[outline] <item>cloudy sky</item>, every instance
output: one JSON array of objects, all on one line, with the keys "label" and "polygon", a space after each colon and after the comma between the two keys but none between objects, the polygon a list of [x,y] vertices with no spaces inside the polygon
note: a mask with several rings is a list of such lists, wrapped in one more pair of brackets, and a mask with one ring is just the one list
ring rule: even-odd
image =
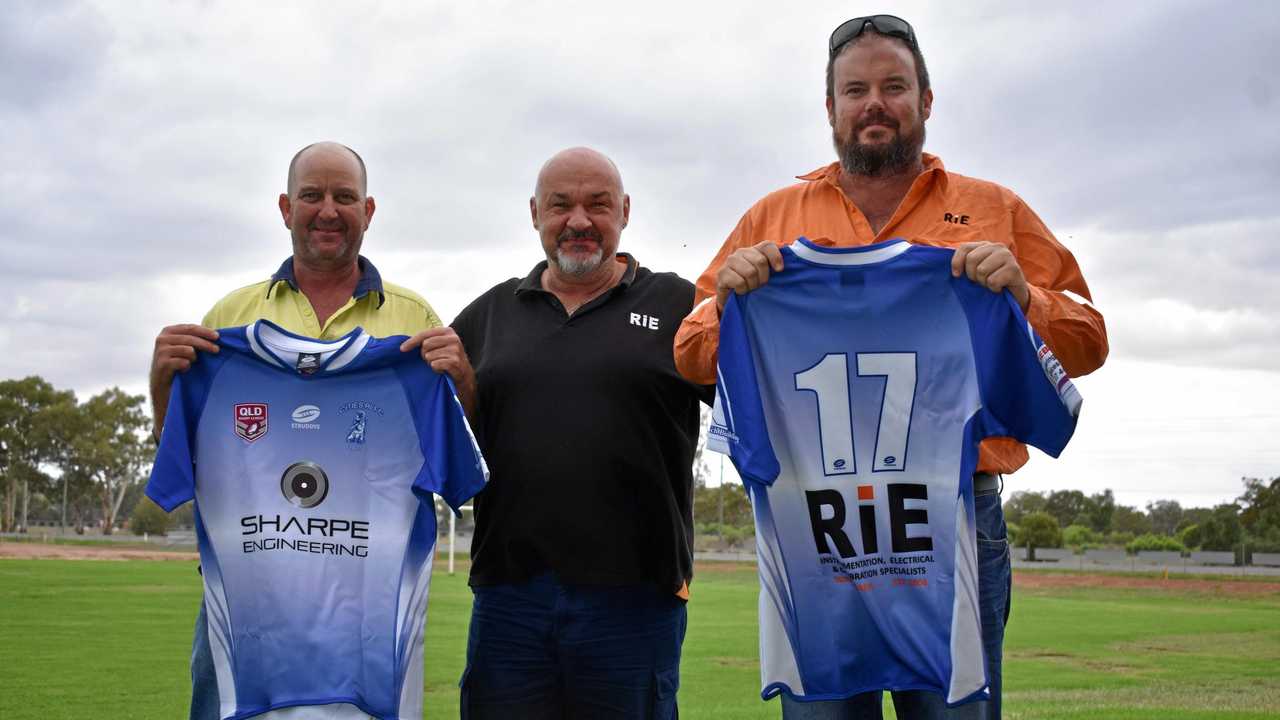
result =
[{"label": "cloudy sky", "polygon": [[833,159],[823,104],[825,42],[832,28],[852,15],[892,11],[916,25],[936,93],[927,147],[952,170],[996,181],[1017,190],[1075,253],[1108,324],[1112,350],[1106,367],[1078,382],[1087,400],[1076,438],[1059,461],[1038,455],[1006,485],[1013,490],[1112,489],[1126,505],[1170,497],[1188,505],[1210,505],[1239,495],[1241,476],[1280,476],[1280,81],[1280,6],[1267,2],[1024,3],[1020,2],[807,3],[780,13],[780,3],[440,2],[385,3],[19,2],[0,15],[0,276],[7,298],[0,312],[0,379],[36,374],[85,396],[115,384],[142,393],[154,336],[164,324],[197,320],[226,291],[267,277],[290,250],[275,204],[292,152],[315,139],[339,139],[365,155],[378,210],[363,247],[388,279],[422,292],[446,320],[491,284],[525,272],[540,256],[526,205],[538,166],[555,150],[585,143],[612,155],[622,170],[634,211],[622,245],[648,266],[696,277],[745,209],[760,196]]}]

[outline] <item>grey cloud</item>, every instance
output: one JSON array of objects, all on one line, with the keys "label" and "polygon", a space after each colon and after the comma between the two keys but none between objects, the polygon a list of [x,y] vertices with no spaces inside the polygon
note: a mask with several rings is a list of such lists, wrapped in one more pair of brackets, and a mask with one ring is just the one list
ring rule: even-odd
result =
[{"label": "grey cloud", "polygon": [[1119,230],[1160,229],[1227,219],[1273,217],[1280,156],[1280,136],[1274,132],[1276,80],[1262,69],[1280,66],[1280,49],[1273,41],[1280,29],[1280,15],[1267,3],[1246,3],[1221,13],[1203,2],[1147,4],[1070,5],[1053,11],[1031,6],[1010,20],[1003,46],[965,53],[970,62],[944,65],[935,116],[944,116],[952,106],[964,105],[965,127],[934,134],[963,165],[1035,190],[1036,206],[1071,224],[1101,223]]},{"label": "grey cloud", "polygon": [[[5,316],[6,331],[43,334],[62,348],[81,335],[109,332],[145,347],[169,314],[149,297],[130,297],[134,284],[184,273],[218,277],[254,268],[265,276],[289,250],[274,204],[293,150],[318,138],[335,138],[363,152],[379,208],[365,247],[391,280],[447,289],[450,305],[465,302],[467,277],[479,292],[496,280],[480,258],[494,255],[504,277],[538,258],[526,204],[536,170],[549,154],[566,145],[596,145],[619,162],[636,207],[623,244],[652,266],[697,275],[747,207],[760,196],[833,159],[821,94],[825,36],[848,12],[838,7],[779,15],[774,7],[743,7],[732,13],[687,4],[611,13],[530,3],[494,10],[435,5],[382,6],[370,13],[338,8],[324,19],[284,6],[264,6],[250,19],[218,4],[170,4],[126,13],[116,6],[59,5],[26,13],[44,20],[7,23],[0,30],[1,136],[0,279],[26,298],[75,287],[76,303],[37,304],[28,317]],[[1277,138],[1269,121],[1279,93],[1274,81],[1276,14],[1260,3],[1233,7],[1231,26],[1200,3],[1107,6],[1107,22],[1099,22],[1097,8],[941,3],[912,8],[938,92],[928,145],[954,169],[1004,183],[1018,190],[1076,252],[1125,353],[1182,356],[1196,334],[1180,335],[1175,351],[1142,334],[1139,323],[1152,300],[1179,300],[1206,311],[1204,322],[1277,305],[1266,278],[1280,268],[1276,241]],[[140,363],[117,342],[98,363],[81,366],[74,351],[38,359],[79,384],[132,380]],[[1262,345],[1224,363],[1255,365],[1280,343],[1264,330],[1251,337]],[[1175,287],[1189,266],[1201,272]],[[5,374],[38,366],[10,363]]]},{"label": "grey cloud", "polygon": [[102,17],[92,8],[80,3],[51,1],[7,5],[0,26],[0,99],[0,117],[11,114],[37,112],[75,98],[84,88],[92,84],[110,42]]},{"label": "grey cloud", "polygon": [[1124,299],[1178,298],[1195,306],[1216,310],[1248,306],[1266,309],[1280,308],[1280,292],[1274,280],[1280,269],[1280,217],[1262,221],[1218,222],[1165,231],[1114,233],[1105,228],[1088,228],[1066,231],[1079,234],[1065,238],[1089,266],[1089,280],[1107,288],[1105,294]]},{"label": "grey cloud", "polygon": [[1280,305],[1280,292],[1274,280],[1280,269],[1280,217],[1262,221],[1219,222],[1161,231],[1116,233],[1104,228],[1067,228],[1060,238],[1074,250],[1088,278],[1097,306],[1106,317],[1114,353],[1173,364],[1276,370],[1275,356],[1280,346],[1280,317],[1274,312]]}]

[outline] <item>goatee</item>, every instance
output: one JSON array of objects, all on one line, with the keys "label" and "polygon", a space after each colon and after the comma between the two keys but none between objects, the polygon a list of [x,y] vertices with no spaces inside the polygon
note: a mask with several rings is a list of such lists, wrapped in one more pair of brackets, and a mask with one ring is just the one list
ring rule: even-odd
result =
[{"label": "goatee", "polygon": [[591,254],[586,257],[570,255],[557,248],[555,253],[554,262],[561,272],[570,275],[579,277],[588,274],[600,266],[603,260],[603,250],[598,248]]},{"label": "goatee", "polygon": [[[574,276],[583,276],[593,271],[600,266],[603,261],[603,238],[597,230],[591,229],[576,231],[569,229],[564,230],[557,238],[557,245],[553,253],[548,255],[548,261],[556,266],[563,273]],[[565,252],[562,246],[567,242],[587,240],[597,243],[597,249],[587,256],[576,255]]]}]

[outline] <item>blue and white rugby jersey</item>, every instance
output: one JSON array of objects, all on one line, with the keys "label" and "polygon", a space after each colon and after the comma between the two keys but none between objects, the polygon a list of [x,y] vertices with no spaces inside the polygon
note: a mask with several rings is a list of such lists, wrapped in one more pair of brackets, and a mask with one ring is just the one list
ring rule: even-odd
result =
[{"label": "blue and white rugby jersey", "polygon": [[761,588],[759,603],[763,698],[785,692],[804,700],[841,699],[863,691],[920,689],[938,692],[953,704],[987,697],[980,629],[972,483],[981,438],[1009,435],[1057,456],[1071,437],[1082,400],[1008,293],[996,294],[949,272],[953,250],[912,245],[900,239],[849,250],[821,248],[802,238],[782,250],[785,268],[758,290],[728,299],[720,327],[717,399],[708,447],[729,454],[753,498]]},{"label": "blue and white rugby jersey", "polygon": [[337,717],[422,718],[423,634],[436,528],[433,493],[456,509],[483,487],[488,473],[448,377],[433,372],[416,353],[400,353],[401,336],[378,340],[358,329],[333,343],[298,337],[264,320],[245,327],[220,330],[220,353],[202,355],[189,371],[176,377],[147,495],[167,511],[194,498],[210,638],[223,718],[249,718],[280,708],[326,704]]}]

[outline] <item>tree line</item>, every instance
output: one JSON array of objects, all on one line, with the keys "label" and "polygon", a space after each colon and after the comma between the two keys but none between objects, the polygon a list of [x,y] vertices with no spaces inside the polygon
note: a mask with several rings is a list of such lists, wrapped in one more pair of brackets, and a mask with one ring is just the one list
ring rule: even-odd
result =
[{"label": "tree line", "polygon": [[[113,387],[80,402],[71,390],[59,390],[39,376],[0,382],[0,531],[11,532],[37,524],[80,528],[95,527],[107,535],[128,523],[137,532],[163,533],[170,523],[191,524],[189,506],[175,518],[167,516],[142,495],[142,488],[154,455],[145,398]],[[1268,479],[1242,478],[1244,491],[1235,501],[1210,508],[1184,508],[1175,500],[1156,500],[1143,509],[1117,504],[1111,490],[1089,495],[1077,490],[1012,493],[1003,505],[1012,543],[1021,547],[1125,547],[1131,550],[1201,550],[1280,552],[1280,477]],[[713,473],[705,451],[705,432],[695,451],[693,509],[697,534],[715,536],[731,546],[746,543],[754,532],[751,505],[740,483],[708,486]],[[703,409],[704,427],[710,413]]]},{"label": "tree line", "polygon": [[[1130,550],[1280,552],[1280,476],[1267,480],[1243,477],[1244,492],[1234,501],[1210,508],[1196,507],[1185,508],[1175,500],[1157,500],[1146,504],[1145,510],[1117,504],[1111,489],[1090,496],[1076,489],[1044,492],[1017,491],[1003,504],[1011,542],[1017,547],[1082,549],[1109,547]],[[749,500],[741,484],[707,485],[709,474],[704,468],[696,474],[693,511],[697,534],[722,537],[727,545],[738,545],[753,534],[753,518]]]},{"label": "tree line", "polygon": [[115,386],[81,402],[71,390],[60,390],[37,375],[21,379],[0,382],[0,531],[11,532],[28,528],[32,522],[80,528],[96,527],[107,535],[122,524],[123,511],[131,511],[141,495],[141,484],[150,468],[154,452],[149,432],[150,422],[143,395],[129,395]]},{"label": "tree line", "polygon": [[1131,552],[1147,550],[1186,551],[1280,552],[1280,477],[1265,479],[1245,477],[1241,479],[1244,491],[1234,502],[1208,507],[1183,508],[1176,500],[1157,500],[1146,504],[1145,511],[1132,506],[1117,505],[1111,489],[1090,496],[1076,490],[1041,492],[1015,491],[1003,505],[1011,541],[1019,547],[1040,548],[1072,547],[1078,550],[1093,547],[1122,547]]}]

